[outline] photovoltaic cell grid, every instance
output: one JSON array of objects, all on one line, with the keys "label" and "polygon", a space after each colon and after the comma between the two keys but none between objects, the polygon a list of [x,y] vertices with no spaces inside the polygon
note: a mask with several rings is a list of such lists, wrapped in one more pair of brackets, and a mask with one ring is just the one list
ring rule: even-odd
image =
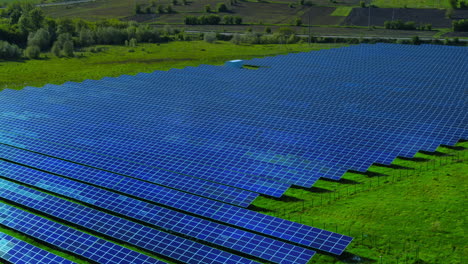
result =
[{"label": "photovoltaic cell grid", "polygon": [[[459,122],[464,118],[459,95],[464,80],[451,77],[457,65],[464,69],[466,58],[460,50],[466,48],[424,46],[415,48],[395,45],[361,45],[354,47],[276,57],[247,62],[267,65],[271,68],[251,71],[209,66],[101,80],[67,84],[42,90],[30,89],[22,96],[37,95],[38,104],[51,103],[56,107],[56,112],[40,112],[37,105],[31,102],[31,113],[23,108],[23,113],[8,112],[10,116],[26,119],[32,128],[21,131],[25,124],[11,125],[9,130],[19,134],[34,133],[34,138],[43,138],[85,151],[103,154],[112,153],[113,157],[141,163],[163,170],[173,171],[212,181],[214,169],[220,182],[234,173],[260,181],[266,179],[310,187],[318,177],[338,178],[348,169],[366,170],[373,162],[389,163],[397,156],[413,156],[419,149],[432,150],[441,144],[454,144],[466,130]],[[436,98],[428,91],[446,88],[450,93]],[[54,134],[53,123],[68,132]],[[443,82],[434,77],[445,73]],[[411,62],[417,66],[409,70]],[[94,129],[92,134],[86,133],[90,128]],[[104,161],[109,167],[112,161]]]},{"label": "photovoltaic cell grid", "polygon": [[[225,226],[209,222],[158,206],[107,191],[88,185],[59,177],[36,170],[0,160],[0,176],[26,184],[32,185],[40,188],[133,218],[137,219],[170,231],[187,233],[180,231],[184,229],[198,230],[198,234],[191,232],[190,236],[211,242],[219,239],[218,235],[222,234],[227,243],[238,241],[234,246],[238,247],[250,241],[257,243],[261,246],[266,244],[257,242],[265,239],[240,230],[234,230]],[[146,189],[141,189],[125,180],[119,186],[113,187],[117,190],[184,211],[193,214],[211,219],[240,228],[282,239],[336,254],[341,254],[351,241],[350,237],[327,231],[291,222],[230,205],[211,201],[201,197],[177,196],[173,193],[160,191],[153,192]],[[289,251],[296,253],[297,261],[301,259],[300,249],[293,248]],[[266,241],[276,246],[281,242]],[[257,250],[257,245],[251,245],[251,249]],[[273,254],[272,258],[276,258],[274,251],[267,250]],[[310,254],[307,250],[303,254]],[[283,256],[289,260],[289,256]]]},{"label": "photovoltaic cell grid", "polygon": [[76,263],[56,255],[49,252],[45,250],[32,245],[16,238],[0,232],[0,260],[8,261],[9,263],[18,264],[44,263],[53,264],[71,264]]},{"label": "photovoltaic cell grid", "polygon": [[[375,162],[389,164],[398,156],[411,157],[419,150],[433,151],[441,144],[451,145],[468,136],[464,91],[467,85],[467,76],[459,72],[468,72],[468,54],[465,47],[417,46],[379,44],[358,46],[250,60],[245,63],[266,67],[250,70],[205,65],[161,72],[149,73],[58,85],[47,85],[41,89],[29,87],[19,92],[7,90],[0,93],[0,157],[73,179],[97,185],[223,223],[337,254],[341,253],[351,241],[349,237],[259,214],[233,205],[245,207],[260,193],[280,197],[291,184],[310,187],[321,177],[338,179],[349,169],[364,171]],[[68,181],[67,195],[76,195],[82,188],[71,181],[47,173],[29,169],[28,173],[21,173],[26,167],[3,162],[2,176],[34,185],[30,173],[41,179],[53,180],[55,185],[35,181],[36,186],[59,193],[61,181]]]},{"label": "photovoltaic cell grid", "polygon": [[71,228],[22,210],[6,204],[1,203],[0,206],[0,224],[16,231],[21,232],[41,241],[46,242],[62,249],[82,256],[90,260],[100,263],[118,264],[131,263],[165,263],[158,260],[118,245],[96,237]]},{"label": "photovoltaic cell grid", "polygon": [[[0,179],[0,197],[42,212],[50,216],[56,217],[83,227],[88,228],[97,232],[151,251],[156,252],[186,263],[256,263],[235,255],[225,252],[163,232],[108,214],[52,196]],[[179,232],[198,238],[202,234],[209,239],[203,240],[233,247],[239,251],[246,254],[257,256],[266,260],[282,263],[306,263],[314,255],[313,251],[298,247],[271,239],[254,235],[232,228],[226,227],[222,229],[215,223],[207,223],[199,224],[187,215],[182,219],[162,215],[163,211],[158,213],[158,221],[165,222],[167,226],[172,222],[180,223],[174,225]],[[144,210],[139,209],[139,214],[143,215]],[[204,230],[199,233],[195,230],[199,228]],[[144,219],[151,219],[147,213]],[[237,236],[237,241],[233,240]]]}]

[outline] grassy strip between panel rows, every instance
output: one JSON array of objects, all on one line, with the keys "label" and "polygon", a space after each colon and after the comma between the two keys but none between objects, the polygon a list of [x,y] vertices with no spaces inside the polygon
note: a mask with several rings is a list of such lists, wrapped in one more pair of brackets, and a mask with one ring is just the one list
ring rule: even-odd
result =
[{"label": "grassy strip between panel rows", "polygon": [[227,42],[219,42],[212,44],[201,41],[192,41],[190,42],[172,42],[165,44],[140,44],[135,48],[131,48],[119,46],[99,46],[104,50],[98,53],[93,53],[88,51],[76,52],[77,58],[57,58],[50,54],[40,60],[28,60],[12,62],[0,61],[0,89],[5,88],[17,89],[27,86],[40,87],[47,84],[61,84],[68,81],[80,82],[87,79],[100,79],[104,77],[115,77],[125,74],[133,75],[142,72],[151,72],[157,70],[169,70],[173,68],[181,68],[203,64],[222,65],[225,61],[233,59],[248,59],[294,52],[302,52],[347,46],[346,44],[310,44],[266,45],[237,45]]},{"label": "grassy strip between panel rows", "polygon": [[412,159],[398,158],[390,166],[374,165],[366,172],[347,172],[341,181],[320,180],[313,188],[291,187],[282,198],[276,200],[260,196],[254,203],[255,209],[264,213],[309,225],[352,236],[354,240],[346,252],[339,258],[320,254],[314,257],[311,263],[378,263],[408,263],[461,264],[466,253],[466,244],[464,238],[464,204],[468,166],[466,162],[468,158],[468,142],[459,142],[456,147],[440,147],[434,153],[420,152]]}]

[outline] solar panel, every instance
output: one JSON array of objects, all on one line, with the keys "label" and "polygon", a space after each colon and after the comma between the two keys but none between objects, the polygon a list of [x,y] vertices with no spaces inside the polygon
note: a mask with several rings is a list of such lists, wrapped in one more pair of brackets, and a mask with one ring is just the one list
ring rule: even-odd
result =
[{"label": "solar panel", "polygon": [[0,259],[14,264],[37,263],[60,264],[72,264],[76,262],[74,262],[64,258],[56,255],[11,236],[4,233],[0,233]]},{"label": "solar panel", "polygon": [[[101,170],[73,163],[12,147],[0,144],[0,157],[51,172],[75,179],[100,185],[104,187],[111,188],[118,183],[126,178],[126,177]],[[198,185],[196,181],[178,182],[176,178],[166,177],[159,182],[167,186],[179,186],[180,184],[191,185],[181,189],[188,190],[193,190],[193,192],[202,196],[219,200],[224,202],[246,207],[257,197],[257,194],[246,192],[241,190],[215,184],[211,184],[208,182],[200,182]],[[144,177],[145,171],[138,171],[141,179],[151,181],[152,176]],[[140,184],[150,189],[154,186],[152,183],[142,182]],[[163,190],[166,188],[158,188],[154,188]]]},{"label": "solar panel", "polygon": [[[210,263],[212,254],[225,256],[224,261],[218,263],[255,263],[241,257],[220,250],[160,231],[105,213],[52,196],[0,179],[0,197],[7,200],[29,207],[50,215],[114,238],[166,256],[181,261],[189,263]],[[245,232],[206,221],[201,221],[187,215],[182,218],[177,217],[179,213],[168,210],[161,210],[151,216],[149,211],[145,215],[140,207],[137,212],[134,208],[132,212],[144,215],[148,223],[157,222],[153,220],[158,218],[158,222],[167,222],[162,228],[166,229],[232,249],[250,255],[279,263],[307,263],[316,252]],[[168,250],[169,245],[175,246],[177,250]],[[121,210],[129,210],[127,207]],[[94,196],[96,200],[100,198]]]},{"label": "solar panel", "polygon": [[[222,223],[251,232],[338,254],[352,241],[349,237],[260,214],[233,205],[245,207],[259,194],[280,197],[291,184],[310,187],[321,177],[339,179],[349,169],[365,171],[374,163],[390,164],[397,156],[412,157],[420,150],[434,151],[440,144],[453,145],[461,138],[467,138],[466,78],[458,73],[468,71],[468,54],[465,47],[389,45],[365,45],[249,60],[246,64],[265,66],[254,70],[205,65],[161,72],[147,73],[58,85],[47,85],[41,89],[28,87],[20,91],[5,90],[0,93],[0,157],[62,176],[57,176],[8,163],[1,170],[5,176],[65,195],[72,196],[95,185],[151,202],[207,221]],[[69,185],[70,189],[62,190],[46,181]],[[95,203],[97,199],[88,197],[87,203]],[[66,180],[64,176],[83,183]]]},{"label": "solar panel", "polygon": [[82,256],[92,261],[100,263],[122,263],[165,263],[158,260],[118,245],[49,220],[8,205],[2,203],[0,206],[0,225],[4,226],[22,233],[65,250]]},{"label": "solar panel", "polygon": [[[226,226],[207,221],[181,213],[94,187],[0,160],[0,175],[5,177],[41,188],[59,194],[63,195],[140,220],[151,223],[153,225],[176,232],[180,232],[198,239],[208,239],[212,241],[219,241],[219,234],[231,233],[233,237],[238,237],[243,231],[227,228]],[[178,197],[170,193],[164,194],[158,191],[144,190],[132,187],[135,183],[129,179],[122,182],[115,189],[149,200],[197,215],[263,234],[322,250],[340,254],[352,240],[350,237],[272,217],[237,207],[199,197],[182,196]],[[282,244],[282,242],[275,242],[246,232],[244,240],[240,239],[239,243],[265,241]],[[200,234],[191,232],[196,227]],[[245,250],[256,249],[256,246],[251,246]],[[295,250],[301,253],[302,249],[293,249]],[[231,243],[233,239],[225,243]],[[302,256],[296,252],[296,256]]]},{"label": "solar panel", "polygon": [[[357,76],[349,76],[349,70],[345,70],[346,75],[331,79],[339,84],[337,89],[312,89],[319,96],[311,97],[307,97],[307,102],[304,102],[304,98],[307,94],[302,87],[309,87],[307,77],[313,76],[316,77],[318,73],[326,77],[314,79],[318,87],[330,85],[330,77],[332,75],[336,75],[336,71],[330,71],[330,68],[338,66],[338,63],[331,62],[329,56],[339,56],[343,55],[341,51],[329,51],[317,54],[318,60],[310,60],[309,54],[291,55],[291,57],[269,58],[272,61],[279,61],[300,72],[300,75],[296,74],[291,74],[291,70],[285,73],[282,67],[273,67],[252,73],[245,71],[233,71],[229,69],[211,66],[196,68],[191,68],[184,71],[180,71],[172,73],[177,77],[178,87],[172,87],[168,93],[166,87],[175,81],[171,74],[162,74],[160,73],[141,75],[135,77],[125,76],[121,78],[108,78],[103,81],[90,81],[78,84],[69,83],[60,87],[63,90],[67,88],[73,101],[66,104],[71,105],[75,102],[74,107],[83,106],[83,102],[74,96],[78,92],[73,92],[73,88],[81,88],[80,93],[90,92],[87,97],[97,101],[103,100],[112,95],[119,106],[128,104],[128,107],[133,109],[134,105],[147,109],[146,113],[152,109],[157,109],[162,113],[168,113],[162,120],[167,120],[161,124],[158,122],[158,131],[167,131],[173,133],[180,127],[180,122],[175,126],[166,126],[172,122],[177,120],[186,115],[187,110],[191,111],[190,122],[191,125],[200,124],[194,131],[190,131],[189,135],[194,136],[198,135],[202,137],[202,141],[212,136],[217,139],[212,143],[219,145],[219,130],[213,130],[209,123],[205,121],[210,120],[214,127],[218,124],[228,124],[222,126],[223,131],[231,131],[234,133],[242,134],[242,129],[254,128],[258,131],[265,128],[266,124],[273,124],[277,126],[288,125],[289,132],[278,134],[276,129],[273,144],[265,145],[257,140],[248,144],[244,142],[241,148],[239,138],[233,138],[232,143],[229,138],[222,138],[223,146],[229,146],[229,156],[226,152],[217,153],[214,158],[210,154],[208,159],[200,159],[204,157],[197,154],[195,161],[212,166],[224,166],[223,169],[236,170],[243,173],[250,173],[260,176],[270,177],[274,179],[280,178],[285,181],[290,177],[290,181],[295,184],[306,186],[312,185],[313,181],[307,183],[307,178],[311,179],[311,175],[338,178],[349,168],[361,170],[365,170],[374,162],[390,163],[396,156],[401,155],[413,156],[419,150],[418,146],[425,146],[429,149],[435,149],[440,143],[440,136],[434,134],[436,128],[432,128],[431,135],[421,130],[417,137],[404,135],[407,132],[394,134],[390,142],[395,142],[395,138],[402,139],[403,143],[397,145],[397,147],[389,147],[389,141],[384,141],[389,137],[386,135],[382,135],[382,130],[387,130],[394,125],[383,127],[379,130],[380,136],[378,144],[369,144],[365,142],[369,133],[367,127],[360,131],[364,137],[356,140],[356,134],[354,134],[355,141],[349,142],[348,146],[337,145],[334,149],[326,144],[317,144],[317,139],[311,144],[305,145],[299,149],[285,148],[282,144],[279,149],[275,149],[280,140],[288,145],[301,145],[301,142],[312,142],[309,140],[297,140],[291,141],[287,136],[292,132],[291,127],[295,129],[297,133],[291,135],[295,136],[303,134],[307,131],[298,131],[308,126],[310,119],[335,117],[340,119],[339,127],[345,129],[350,127],[342,121],[358,124],[365,123],[377,124],[380,119],[385,118],[385,122],[391,124],[396,121],[410,123],[405,121],[402,114],[394,111],[390,114],[380,111],[361,109],[356,108],[361,104],[355,103],[347,103],[342,106],[330,103],[336,97],[330,96],[330,93],[338,95],[342,98],[350,98],[350,96],[341,95],[337,91],[342,92],[352,92],[355,97],[358,88],[360,89],[359,94],[363,95],[364,101],[368,98],[375,99],[376,91],[380,91],[376,87],[393,91],[396,89],[388,85],[377,84],[375,80],[362,80],[364,74],[360,73],[353,73]],[[201,173],[206,167],[198,167],[192,168],[193,164],[193,160],[187,160],[193,153],[198,153],[193,145],[188,151],[183,151],[185,146],[178,146],[172,150],[164,144],[156,144],[160,147],[155,155],[161,155],[165,153],[171,157],[162,165],[161,156],[158,156],[158,166],[171,166],[164,168],[178,170],[182,171],[187,169],[191,173]],[[357,56],[361,57],[367,55],[359,49],[349,49],[355,53],[339,59],[352,62]],[[258,150],[256,155],[248,157],[240,156],[243,153],[249,153],[245,147],[260,146],[263,148]],[[287,154],[293,155],[295,150],[300,152],[300,156],[304,157],[306,161],[310,161],[313,166],[304,164],[297,162],[297,158],[293,156],[292,159]],[[442,142],[452,143],[457,140],[457,136],[447,136],[454,133],[453,128],[450,132],[444,133]],[[323,162],[319,157],[326,151],[335,153],[333,157],[326,158]],[[178,157],[184,159],[185,163],[178,164],[178,167],[173,167],[175,156],[173,155],[178,155]],[[248,85],[239,86],[228,80],[238,80],[239,78]],[[286,159],[286,163],[282,163],[283,166],[278,166],[278,161],[271,157],[279,156],[279,159]],[[392,130],[405,131],[405,126],[394,126]],[[419,136],[419,134],[426,136],[437,137],[429,141]],[[315,125],[308,131],[320,131],[320,128]],[[209,153],[209,149],[205,142],[203,154]],[[313,113],[308,109],[312,105],[320,106],[320,108],[313,108]],[[327,143],[334,138],[325,138],[322,134],[322,139]],[[105,149],[112,150],[112,144],[105,144]],[[317,72],[313,72],[317,68],[312,68],[312,73],[310,73],[311,67],[321,65]],[[219,74],[227,75],[226,79],[219,80]],[[139,94],[132,93],[136,85],[139,89]],[[196,112],[193,114],[193,109],[194,102],[197,102]],[[337,139],[338,140],[347,135],[339,133]],[[381,69],[378,67],[365,67],[370,70]],[[155,91],[159,92],[157,97],[147,96],[155,93]],[[233,150],[238,150],[237,156],[233,156]],[[269,93],[265,93],[265,86],[268,86]],[[418,100],[419,104],[426,103],[424,100]],[[271,153],[266,153],[264,148],[268,148]],[[457,134],[463,133],[464,129],[460,129],[461,132],[454,132]],[[269,133],[268,138],[272,140],[272,133]],[[104,88],[107,86],[112,86],[112,90]],[[128,153],[118,152],[127,157]],[[405,91],[410,89],[400,88],[400,91]],[[150,104],[150,102],[157,102],[156,106]],[[145,156],[139,156],[141,160],[145,160]],[[311,152],[310,149],[316,149],[319,151]],[[123,82],[123,80],[132,80],[132,82]],[[291,88],[297,93],[290,93]],[[456,102],[453,107],[460,107]],[[294,170],[292,174],[286,173],[291,170]],[[143,124],[149,128],[154,126]],[[250,125],[242,120],[253,123]],[[267,82],[261,82],[267,79],[271,80]],[[155,131],[152,129],[146,129],[146,131]],[[143,149],[140,149],[140,155],[142,155]],[[445,108],[447,103],[440,106]],[[112,102],[105,105],[112,106]],[[285,154],[279,153],[282,149]],[[412,109],[407,106],[404,109]],[[197,175],[201,178],[205,175]],[[284,78],[290,76],[295,78]],[[199,116],[198,112],[204,114]],[[374,148],[374,150],[367,150],[370,148]],[[283,88],[288,87],[289,91]],[[132,116],[133,119],[139,116]],[[122,141],[118,144],[125,144]],[[205,74],[200,77],[200,73]],[[158,82],[158,86],[153,84]],[[286,92],[288,93],[286,97],[284,96]],[[189,94],[190,99],[186,99]],[[406,102],[400,104],[404,106]],[[385,105],[379,103],[378,106]],[[142,132],[146,132],[142,127]],[[252,130],[250,135],[252,135],[254,130]],[[293,60],[296,64],[292,65]],[[391,84],[395,85],[394,80]],[[397,93],[398,97],[402,94]],[[396,114],[399,118],[395,119]],[[183,139],[179,136],[178,140]],[[169,149],[173,152],[168,153]],[[206,81],[214,82],[216,83],[210,83]],[[252,89],[253,86],[258,89]],[[199,134],[193,134],[198,131]],[[300,177],[294,174],[300,174]],[[323,129],[320,133],[324,133]],[[219,159],[223,159],[222,163]],[[202,132],[207,131],[211,133]]]}]

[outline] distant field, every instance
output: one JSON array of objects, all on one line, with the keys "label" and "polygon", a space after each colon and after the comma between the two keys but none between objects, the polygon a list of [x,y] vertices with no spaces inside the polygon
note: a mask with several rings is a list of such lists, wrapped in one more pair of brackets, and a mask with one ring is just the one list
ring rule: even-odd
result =
[{"label": "distant field", "polygon": [[449,2],[449,0],[373,0],[372,3],[373,4],[381,8],[406,8],[404,7],[411,8],[448,8],[450,7]]},{"label": "distant field", "polygon": [[[373,166],[365,173],[347,172],[340,182],[320,180],[311,189],[301,188],[290,188],[281,199],[276,200],[263,197],[259,197],[253,204],[264,213],[354,237],[354,241],[350,245],[341,260],[324,255],[315,256],[310,263],[319,264],[342,263],[379,263],[463,264],[466,251],[466,241],[464,233],[464,214],[467,184],[468,158],[468,142],[457,143],[458,150],[441,147],[434,153],[418,153],[414,159],[396,159],[391,166]],[[351,262],[353,255],[358,256],[362,262]],[[443,156],[445,152],[453,156]]]},{"label": "distant field", "polygon": [[337,7],[333,13],[332,12],[331,16],[348,16],[352,10],[353,7]]},{"label": "distant field", "polygon": [[83,52],[76,52],[77,57],[83,54],[83,58],[57,58],[47,53],[48,58],[44,58],[40,60],[29,60],[14,62],[0,61],[0,88],[20,88],[26,86],[35,86],[39,87],[49,83],[60,84],[69,81],[82,81],[86,79],[98,79],[108,76],[119,76],[125,74],[136,74],[140,72],[150,72],[156,70],[168,70],[172,68],[182,68],[188,66],[196,66],[202,64],[211,64],[220,65],[231,59],[245,59],[297,52],[341,47],[345,44],[301,44],[279,45],[236,45],[226,42],[220,42],[215,45],[200,41],[191,42],[174,42],[159,45],[153,44],[139,44],[134,52],[128,52],[129,48],[121,46],[102,46],[108,50],[99,53]]}]

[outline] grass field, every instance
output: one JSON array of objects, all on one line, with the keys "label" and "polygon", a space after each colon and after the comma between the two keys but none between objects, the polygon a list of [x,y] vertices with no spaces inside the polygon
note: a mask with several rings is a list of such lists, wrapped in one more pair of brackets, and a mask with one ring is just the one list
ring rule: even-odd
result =
[{"label": "grass field", "polygon": [[450,7],[449,2],[448,0],[373,0],[372,3],[378,7],[383,8],[406,8],[404,7],[411,8],[448,8]]},{"label": "grass field", "polygon": [[343,16],[345,17],[349,15],[353,8],[354,7],[346,7],[342,6],[344,7],[337,7],[333,13],[331,13],[331,16]]},{"label": "grass field", "polygon": [[[465,263],[467,253],[464,223],[467,175],[468,142],[458,143],[459,150],[440,147],[436,153],[418,153],[414,159],[396,159],[391,167],[373,165],[367,173],[346,173],[343,179],[339,182],[320,180],[312,189],[290,188],[283,199],[277,200],[261,197],[255,201],[254,205],[272,215],[352,236],[354,239],[343,258],[349,261],[353,256],[357,256],[366,263],[409,263],[460,264]],[[324,255],[315,256],[311,263],[342,263],[335,258]],[[453,156],[443,156],[448,154]]]},{"label": "grass field", "polygon": [[230,59],[246,59],[295,52],[317,50],[327,48],[333,48],[345,46],[341,44],[314,44],[272,45],[236,45],[226,42],[219,42],[215,44],[211,44],[202,41],[174,42],[159,45],[153,44],[139,44],[134,52],[129,52],[129,48],[121,46],[103,46],[106,50],[100,53],[82,52],[76,52],[76,56],[84,56],[73,58],[57,58],[47,53],[48,58],[44,58],[40,60],[28,60],[13,62],[0,61],[0,88],[20,88],[26,86],[34,86],[39,87],[49,83],[60,84],[69,81],[82,81],[86,79],[99,79],[106,76],[119,76],[125,74],[136,74],[140,72],[150,72],[156,70],[168,70],[172,68],[180,68],[188,66],[196,66],[202,64],[211,64],[220,65]]}]

